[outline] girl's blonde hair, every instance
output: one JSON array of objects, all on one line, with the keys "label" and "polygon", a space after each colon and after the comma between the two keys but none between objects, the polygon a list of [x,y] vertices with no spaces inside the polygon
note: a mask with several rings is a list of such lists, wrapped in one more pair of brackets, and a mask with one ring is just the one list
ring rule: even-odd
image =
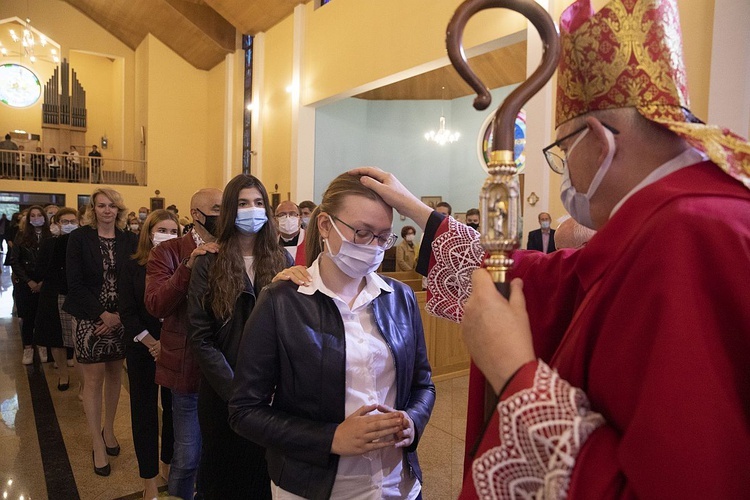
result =
[{"label": "girl's blonde hair", "polygon": [[359,196],[379,202],[385,203],[377,193],[363,185],[360,180],[362,176],[345,173],[335,178],[329,185],[324,193],[320,205],[312,212],[305,236],[305,251],[306,265],[310,267],[323,250],[323,244],[318,225],[318,217],[322,211],[335,216],[340,215],[343,202],[347,196]]}]

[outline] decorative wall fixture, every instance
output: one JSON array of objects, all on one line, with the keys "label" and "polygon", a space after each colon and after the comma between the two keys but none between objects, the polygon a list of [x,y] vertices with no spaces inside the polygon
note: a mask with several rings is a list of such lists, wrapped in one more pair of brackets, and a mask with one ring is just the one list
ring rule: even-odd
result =
[{"label": "decorative wall fixture", "polygon": [[536,194],[537,193],[533,192],[528,196],[527,201],[531,207],[536,205],[540,199]]}]

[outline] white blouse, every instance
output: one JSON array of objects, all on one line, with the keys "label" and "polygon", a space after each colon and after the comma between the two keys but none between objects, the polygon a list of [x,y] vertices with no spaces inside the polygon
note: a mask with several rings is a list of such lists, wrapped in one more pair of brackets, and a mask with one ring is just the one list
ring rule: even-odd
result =
[{"label": "white blouse", "polygon": [[[308,270],[313,279],[308,286],[300,286],[297,292],[312,296],[317,290],[333,299],[340,313],[345,329],[346,364],[345,415],[349,416],[363,405],[380,404],[395,408],[396,398],[396,372],[394,358],[375,322],[371,304],[383,291],[392,292],[392,288],[374,272],[366,276],[366,285],[355,299],[352,307],[324,285],[319,272],[319,257]],[[394,446],[355,456],[340,457],[335,481],[330,499],[337,500],[415,499],[419,494],[422,485],[403,466],[403,450]],[[302,498],[292,494],[272,484],[273,499],[298,500]]]}]

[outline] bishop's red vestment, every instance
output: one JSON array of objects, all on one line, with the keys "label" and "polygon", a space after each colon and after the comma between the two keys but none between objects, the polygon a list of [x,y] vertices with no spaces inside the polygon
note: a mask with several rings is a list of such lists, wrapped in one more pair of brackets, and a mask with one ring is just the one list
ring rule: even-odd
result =
[{"label": "bishop's red vestment", "polygon": [[[514,254],[513,276],[522,277],[537,361],[523,366],[502,393],[494,430],[502,444],[480,453],[473,465],[473,478],[480,497],[510,498],[524,491],[580,498],[747,498],[750,493],[750,220],[750,190],[706,161],[677,171],[633,194],[584,248],[547,254],[523,251]],[[440,221],[433,214],[424,236],[431,249],[419,255],[423,271],[429,254],[429,284],[428,309],[433,313],[459,322],[470,290],[470,272],[479,265],[484,254],[476,233],[451,218]],[[478,410],[469,407],[469,421]],[[506,491],[494,490],[502,482]]]}]

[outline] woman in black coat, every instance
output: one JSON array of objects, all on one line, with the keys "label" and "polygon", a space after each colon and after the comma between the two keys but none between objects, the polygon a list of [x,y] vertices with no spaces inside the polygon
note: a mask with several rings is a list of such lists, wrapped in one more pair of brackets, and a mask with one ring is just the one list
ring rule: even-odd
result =
[{"label": "woman in black coat", "polygon": [[51,348],[59,370],[58,377],[58,390],[64,391],[69,388],[69,377],[67,359],[67,348],[73,348],[71,317],[65,313],[61,315],[59,310],[60,298],[67,294],[66,261],[68,234],[78,227],[77,211],[71,208],[63,207],[52,217],[51,227],[57,227],[59,236],[46,239],[42,242],[39,254],[38,264],[43,282],[39,296],[39,307],[45,314],[37,314],[34,335],[34,341],[37,346],[45,346]]},{"label": "woman in black coat", "polygon": [[172,420],[171,390],[161,387],[162,409],[162,447],[159,455],[159,431],[158,412],[159,387],[155,382],[155,361],[161,353],[160,339],[161,321],[147,312],[144,304],[146,265],[151,249],[163,241],[177,237],[179,233],[179,222],[174,214],[166,210],[156,210],[147,217],[140,234],[137,252],[124,265],[118,284],[119,308],[120,317],[125,329],[126,352],[130,387],[131,421],[134,444],[139,467],[140,477],[144,479],[144,498],[150,499],[158,496],[157,476],[159,472],[159,457],[166,465],[171,462],[174,440]]},{"label": "woman in black coat", "polygon": [[22,319],[21,332],[24,349],[22,363],[29,366],[33,361],[33,349],[35,320],[39,303],[39,296],[42,286],[42,278],[38,263],[40,247],[43,240],[51,237],[49,225],[42,207],[36,205],[29,208],[24,219],[25,223],[16,236],[11,252],[10,263],[13,271],[14,293],[18,316]]},{"label": "woman in black coat", "polygon": [[198,400],[198,414],[202,437],[202,450],[200,468],[204,498],[210,500],[252,499],[259,500],[271,498],[270,484],[263,447],[239,436],[229,427],[227,406],[241,338],[247,318],[254,307],[256,294],[280,271],[292,264],[291,255],[280,246],[277,228],[269,219],[273,216],[266,189],[258,179],[250,175],[240,174],[230,181],[224,190],[219,216],[217,242],[220,247],[219,253],[198,256],[192,271],[188,294],[188,316],[191,326],[188,337],[201,369],[201,381]]},{"label": "woman in black coat", "polygon": [[[75,318],[74,340],[76,357],[84,378],[83,401],[89,429],[92,438],[94,471],[97,475],[108,476],[111,470],[107,456],[119,456],[120,448],[114,433],[114,420],[120,393],[122,368],[125,355],[124,331],[118,311],[117,285],[119,271],[136,249],[138,241],[133,234],[123,231],[127,210],[119,193],[109,188],[98,188],[92,195],[82,220],[83,225],[69,236],[66,256],[68,292],[63,308]],[[102,429],[102,402],[104,398],[105,416]]]}]

